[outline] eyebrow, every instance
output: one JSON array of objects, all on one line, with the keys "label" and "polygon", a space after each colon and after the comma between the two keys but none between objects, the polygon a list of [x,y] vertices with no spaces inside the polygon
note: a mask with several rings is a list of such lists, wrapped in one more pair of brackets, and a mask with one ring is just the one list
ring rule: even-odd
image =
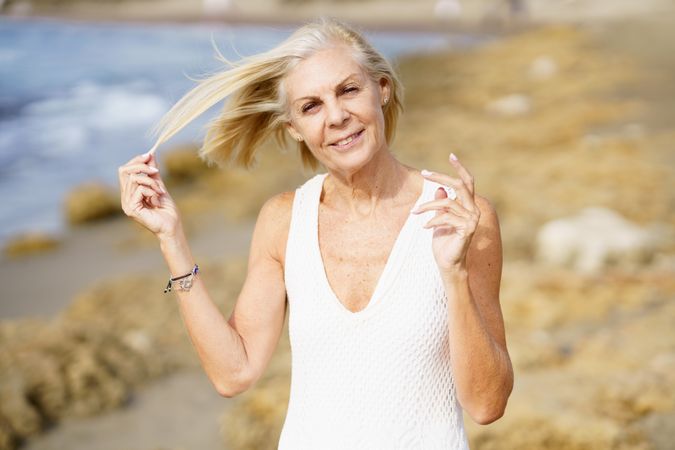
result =
[{"label": "eyebrow", "polygon": [[[347,83],[351,78],[358,77],[359,73],[352,73],[346,77],[335,86],[339,87]],[[304,96],[297,99],[293,101],[293,105],[294,104],[302,100],[313,99],[317,98],[318,97],[314,95],[310,95],[308,96]]]}]

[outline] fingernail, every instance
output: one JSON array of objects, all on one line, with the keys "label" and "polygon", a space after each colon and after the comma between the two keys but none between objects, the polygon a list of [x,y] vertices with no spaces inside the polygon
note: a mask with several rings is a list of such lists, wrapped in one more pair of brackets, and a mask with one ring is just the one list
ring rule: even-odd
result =
[{"label": "fingernail", "polygon": [[422,170],[421,171],[421,175],[424,176],[428,176],[432,174],[433,173],[425,169],[424,169]]},{"label": "fingernail", "polygon": [[151,167],[153,166],[149,167],[149,171],[152,171],[150,172],[155,173],[159,172],[159,169],[155,167]]},{"label": "fingernail", "polygon": [[451,153],[450,155],[450,159],[454,160],[455,161],[459,160],[458,159],[454,153]]}]

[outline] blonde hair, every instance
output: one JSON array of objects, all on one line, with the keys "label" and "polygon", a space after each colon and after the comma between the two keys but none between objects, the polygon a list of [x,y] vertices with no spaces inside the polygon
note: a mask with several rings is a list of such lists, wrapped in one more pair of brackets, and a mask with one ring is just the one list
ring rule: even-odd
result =
[{"label": "blonde hair", "polygon": [[[255,154],[260,143],[273,135],[279,145],[285,146],[287,137],[285,123],[290,120],[283,85],[284,77],[302,60],[323,49],[336,44],[346,44],[353,52],[355,58],[372,80],[378,82],[383,78],[387,80],[390,88],[389,100],[384,106],[385,136],[388,143],[393,140],[399,115],[402,110],[402,86],[396,74],[387,60],[367,42],[359,32],[336,20],[323,18],[299,28],[281,44],[271,50],[233,62],[229,61],[218,52],[217,59],[232,67],[198,81],[198,85],[188,92],[162,117],[152,131],[157,138],[153,150],[168,140],[201,114],[222,100],[227,99],[222,112],[207,125],[207,133],[198,155],[210,164],[224,165],[233,163],[250,169],[256,163]],[[303,166],[316,170],[318,161],[303,141],[298,144]]]}]

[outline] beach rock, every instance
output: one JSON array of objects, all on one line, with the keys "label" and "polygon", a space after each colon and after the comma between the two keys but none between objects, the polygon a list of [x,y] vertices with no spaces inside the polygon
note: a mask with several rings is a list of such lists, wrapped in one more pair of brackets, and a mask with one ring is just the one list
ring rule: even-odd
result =
[{"label": "beach rock", "polygon": [[29,345],[32,351],[24,350],[17,357],[17,366],[20,367],[26,388],[24,394],[31,399],[32,404],[39,410],[41,415],[49,422],[56,422],[65,413],[69,400],[69,391],[62,374],[62,364],[58,355],[40,348],[39,350]]},{"label": "beach rock", "polygon": [[532,109],[531,100],[529,96],[522,94],[512,94],[497,99],[491,102],[486,106],[486,110],[490,113],[506,117],[511,117],[522,116],[530,113]]},{"label": "beach rock", "polygon": [[650,450],[671,450],[673,442],[671,437],[675,436],[675,412],[667,412],[669,413],[657,414],[651,414],[639,422],[639,426],[644,430],[648,437],[651,445]]},{"label": "beach rock", "polygon": [[596,407],[599,414],[613,419],[620,423],[630,423],[651,414],[673,411],[675,403],[669,386],[673,386],[674,377],[666,373],[661,374],[650,371],[624,371],[613,376],[604,383],[596,393],[593,403]]},{"label": "beach rock", "polygon": [[32,2],[28,0],[21,0],[17,1],[12,1],[7,3],[3,5],[2,9],[3,13],[9,16],[29,16],[34,12],[34,8]]},{"label": "beach rock", "polygon": [[[121,292],[122,299],[114,297],[116,307],[111,314],[97,307],[96,303],[84,306],[81,299],[76,310],[59,316],[52,321],[20,320],[0,322],[0,444],[0,449],[11,449],[27,438],[42,431],[48,425],[55,424],[68,416],[90,416],[126,404],[134,387],[177,366],[178,358],[172,354],[173,346],[162,347],[162,343],[151,337],[150,328],[165,325],[160,333],[177,335],[172,339],[187,339],[180,327],[180,317],[176,314],[176,326],[166,327],[166,314],[152,317],[160,323],[148,325],[148,329],[131,328],[127,325],[128,331],[124,331],[125,326],[114,311],[124,311],[124,298],[130,297]],[[146,308],[146,315],[139,314],[134,323],[143,322],[143,317],[150,318]],[[185,352],[190,344],[186,343],[179,351]],[[88,315],[89,320],[82,320],[82,314]],[[175,310],[175,304],[169,310]]]},{"label": "beach rock", "polygon": [[235,398],[234,403],[221,418],[221,426],[223,438],[227,448],[242,450],[273,449],[277,447],[289,401],[289,376],[281,375],[266,378],[257,384],[255,388]]},{"label": "beach rock", "polygon": [[536,256],[539,261],[572,268],[581,272],[594,273],[608,266],[619,265],[624,266],[643,265],[652,260],[656,251],[657,239],[650,231],[641,228],[625,219],[617,213],[609,209],[600,207],[587,207],[574,216],[553,220],[542,226],[537,234],[537,245]]},{"label": "beach rock", "polygon": [[68,222],[74,225],[88,223],[100,220],[121,214],[122,210],[120,204],[119,193],[115,191],[107,186],[97,182],[88,182],[73,189],[67,196],[65,202],[65,215]]},{"label": "beach rock", "polygon": [[566,362],[570,356],[571,350],[563,343],[558,341],[548,332],[544,330],[537,330],[526,334],[524,333],[515,333],[510,336],[511,347],[510,354],[513,366],[519,369],[528,370],[539,368],[559,366]]},{"label": "beach rock", "polygon": [[15,440],[14,435],[7,422],[0,415],[0,450],[11,450],[15,448],[18,444]]},{"label": "beach rock", "polygon": [[53,250],[57,248],[60,244],[60,241],[54,237],[45,233],[37,232],[30,232],[12,237],[5,243],[3,251],[5,255],[11,258],[19,257],[24,255],[35,254]]},{"label": "beach rock", "polygon": [[[9,370],[4,372],[0,378],[0,422],[5,422],[8,431],[14,439],[24,439],[38,433],[42,427],[42,419],[38,411],[34,407],[26,395],[26,388],[23,377],[14,370]],[[1,443],[0,448],[9,448],[3,446]]]},{"label": "beach rock", "polygon": [[161,159],[161,163],[164,169],[163,177],[167,182],[176,183],[191,181],[195,180],[207,173],[217,170],[215,167],[209,167],[199,156],[198,151],[198,147],[193,145],[183,145],[185,146],[175,147],[162,154]]},{"label": "beach rock", "polygon": [[79,347],[72,352],[72,358],[67,364],[64,371],[65,379],[69,392],[74,397],[68,408],[68,413],[78,416],[86,416],[98,413],[120,405],[125,401],[129,393],[128,387],[123,381],[112,374],[105,365],[98,361],[91,348]]},{"label": "beach rock", "polygon": [[624,428],[610,420],[569,411],[547,411],[546,417],[539,410],[529,413],[513,414],[508,419],[498,422],[488,430],[471,430],[470,448],[480,450],[502,450],[506,449],[531,450],[551,449],[566,450],[592,450],[596,449],[627,450],[650,450],[648,440],[640,430]]},{"label": "beach rock", "polygon": [[530,78],[537,81],[541,81],[549,79],[556,75],[559,69],[555,59],[546,55],[542,55],[532,61],[528,69],[528,74]]}]

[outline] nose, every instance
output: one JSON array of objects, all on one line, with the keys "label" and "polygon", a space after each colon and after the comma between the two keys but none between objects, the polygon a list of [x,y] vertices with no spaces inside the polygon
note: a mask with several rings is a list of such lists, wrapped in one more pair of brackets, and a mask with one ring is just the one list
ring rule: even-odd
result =
[{"label": "nose", "polygon": [[327,121],[329,126],[334,127],[339,127],[345,124],[349,120],[350,114],[339,99],[334,99],[326,103],[327,117]]}]

